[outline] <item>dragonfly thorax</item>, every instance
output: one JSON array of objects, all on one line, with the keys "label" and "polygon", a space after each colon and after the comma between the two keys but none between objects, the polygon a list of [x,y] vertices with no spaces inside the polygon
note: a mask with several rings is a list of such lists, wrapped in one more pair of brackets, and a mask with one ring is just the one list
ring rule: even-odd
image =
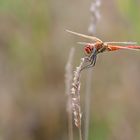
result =
[{"label": "dragonfly thorax", "polygon": [[104,52],[106,50],[107,44],[105,44],[101,42],[95,42],[97,43],[92,44],[94,43],[87,43],[89,44],[85,45],[84,50],[87,55],[88,55],[92,54],[93,50],[94,47],[98,52],[99,49],[99,52]]}]

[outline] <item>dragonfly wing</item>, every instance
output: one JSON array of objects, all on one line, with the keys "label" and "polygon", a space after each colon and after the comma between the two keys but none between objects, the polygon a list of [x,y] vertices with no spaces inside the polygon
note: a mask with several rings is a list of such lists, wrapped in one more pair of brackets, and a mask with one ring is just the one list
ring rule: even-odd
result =
[{"label": "dragonfly wing", "polygon": [[111,41],[113,42],[106,42],[104,43],[111,44],[121,44],[134,45],[138,43],[136,42],[117,42]]},{"label": "dragonfly wing", "polygon": [[95,46],[96,43],[92,43],[84,42],[77,42],[77,44],[84,45],[90,45]]},{"label": "dragonfly wing", "polygon": [[120,46],[108,45],[108,51],[113,51],[121,49],[136,50],[140,50],[140,46]]},{"label": "dragonfly wing", "polygon": [[103,42],[100,40],[100,39],[95,37],[86,35],[79,33],[68,30],[65,30],[68,32],[75,35],[89,39],[93,41]]},{"label": "dragonfly wing", "polygon": [[90,44],[91,43],[83,42],[77,42],[77,44],[84,45]]}]

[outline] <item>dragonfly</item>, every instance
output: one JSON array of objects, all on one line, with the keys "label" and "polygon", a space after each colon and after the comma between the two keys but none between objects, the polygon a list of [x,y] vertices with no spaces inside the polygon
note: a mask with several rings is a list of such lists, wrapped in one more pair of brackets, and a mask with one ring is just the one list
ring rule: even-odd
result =
[{"label": "dragonfly", "polygon": [[[88,39],[92,41],[92,43],[80,42],[77,43],[84,45],[84,51],[87,57],[86,57],[89,62],[89,64],[87,64],[87,65],[83,67],[83,69],[88,68],[95,66],[97,55],[97,54],[105,52],[115,51],[120,50],[126,49],[129,50],[133,50],[137,51],[140,50],[140,46],[136,46],[137,42],[117,42],[113,41],[109,42],[104,42],[100,39],[96,37],[91,36],[79,33],[68,30],[65,30],[68,32],[77,36],[82,37]],[[117,44],[124,44],[122,45],[115,45]],[[126,46],[123,46],[124,45]]]}]

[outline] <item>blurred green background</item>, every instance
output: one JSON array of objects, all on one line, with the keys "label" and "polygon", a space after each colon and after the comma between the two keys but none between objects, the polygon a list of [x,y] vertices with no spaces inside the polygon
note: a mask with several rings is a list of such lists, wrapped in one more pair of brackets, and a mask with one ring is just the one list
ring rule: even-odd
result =
[{"label": "blurred green background", "polygon": [[[74,58],[74,68],[79,64],[80,58],[84,56],[83,51],[75,42],[84,41],[65,32],[65,28],[75,31],[87,34],[87,30],[90,22],[90,13],[89,11],[92,0],[72,0],[68,1],[64,0],[0,0],[0,140],[64,140],[68,139],[67,124],[65,87],[64,78],[66,65],[69,53],[71,47],[75,47],[76,50]],[[99,56],[96,66],[93,70],[92,86],[90,130],[89,140],[139,140],[140,138],[140,79],[140,52],[128,51],[119,51],[117,52],[105,53]],[[140,43],[140,0],[102,0],[100,9],[101,17],[100,21],[97,26],[97,32],[96,36],[105,41],[136,41]],[[85,93],[86,77],[87,70],[82,74],[82,84],[81,93],[83,97]],[[76,134],[77,130],[74,128]]]}]

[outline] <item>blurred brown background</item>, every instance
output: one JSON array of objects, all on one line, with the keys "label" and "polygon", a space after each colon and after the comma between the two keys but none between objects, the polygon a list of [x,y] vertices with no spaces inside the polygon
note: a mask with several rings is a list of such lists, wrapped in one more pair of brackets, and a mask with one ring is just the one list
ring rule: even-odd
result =
[{"label": "blurred brown background", "polygon": [[[67,140],[67,124],[65,87],[64,78],[66,65],[69,53],[71,47],[75,47],[76,50],[74,58],[74,68],[79,64],[80,58],[84,56],[82,48],[78,47],[77,42],[82,40],[65,32],[65,28],[75,31],[87,34],[87,30],[90,22],[90,14],[89,9],[92,1],[88,0],[40,0],[0,0],[0,140]],[[93,140],[139,140],[140,138],[140,79],[140,52],[128,51],[118,51],[120,52],[105,53],[99,56],[97,62],[96,66],[93,70],[93,76],[91,106],[90,132],[89,139]],[[96,36],[105,41],[136,41],[140,43],[140,0],[102,0],[100,9],[101,17],[100,21],[97,26],[97,32]],[[84,97],[86,71],[83,72],[81,93]]]}]

